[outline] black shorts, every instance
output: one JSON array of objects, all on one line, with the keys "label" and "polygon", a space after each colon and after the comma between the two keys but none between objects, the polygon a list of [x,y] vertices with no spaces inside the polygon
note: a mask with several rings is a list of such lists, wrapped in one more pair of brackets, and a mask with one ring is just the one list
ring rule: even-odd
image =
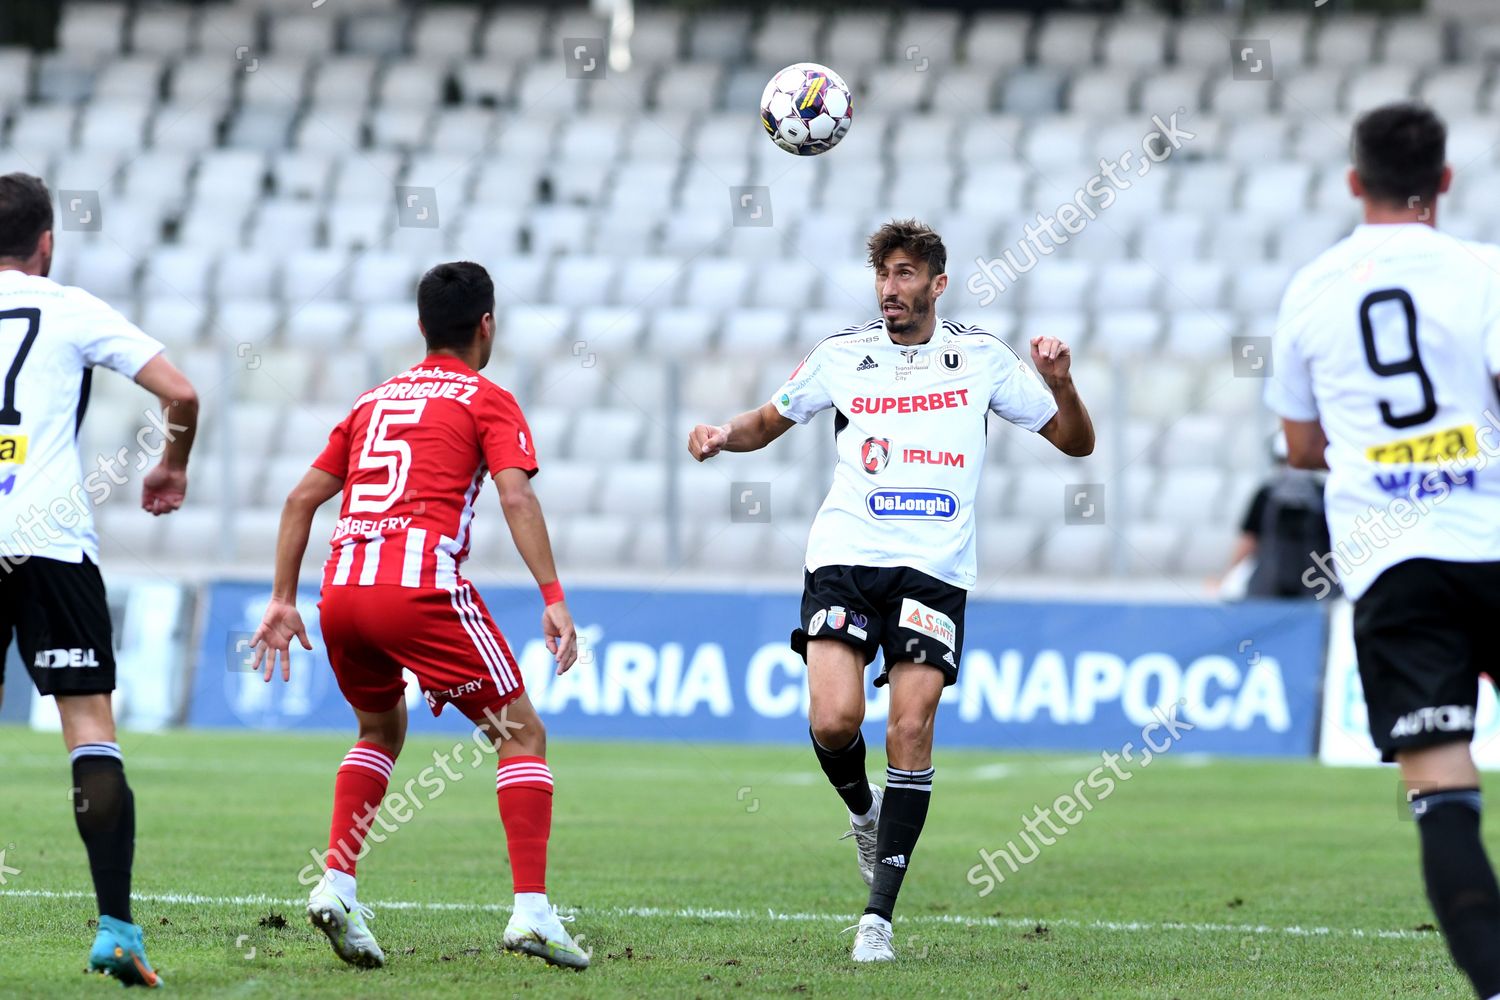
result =
[{"label": "black shorts", "polygon": [[104,585],[97,566],[86,557],[80,564],[33,556],[16,565],[5,559],[0,568],[0,664],[4,659],[14,631],[22,658],[40,695],[65,695],[107,693],[114,691],[116,669],[112,649],[112,630]]},{"label": "black shorts", "polygon": [[1485,673],[1495,676],[1494,628],[1491,616],[1500,611],[1500,562],[1466,563],[1420,558],[1399,563],[1383,571],[1354,605],[1354,640],[1372,738],[1387,763],[1393,761],[1398,751],[1472,739],[1480,676]]},{"label": "black shorts", "polygon": [[930,664],[943,672],[946,686],[956,682],[962,650],[963,622],[967,591],[911,568],[897,567],[827,566],[806,573],[801,609],[802,627],[791,632],[791,648],[805,658],[808,639],[834,639],[860,649],[868,665],[879,651],[884,654],[883,669],[874,682],[877,687],[886,683],[892,665],[907,661]]}]

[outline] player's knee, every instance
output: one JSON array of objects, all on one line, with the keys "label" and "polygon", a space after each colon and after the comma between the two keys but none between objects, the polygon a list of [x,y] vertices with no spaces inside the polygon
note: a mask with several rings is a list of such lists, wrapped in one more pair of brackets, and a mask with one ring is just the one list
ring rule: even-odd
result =
[{"label": "player's knee", "polygon": [[517,753],[533,756],[545,757],[546,745],[546,729],[540,718],[534,716],[521,725],[502,736],[502,740],[514,748]]},{"label": "player's knee", "polygon": [[370,743],[380,747],[389,753],[393,759],[399,757],[404,745],[404,735],[382,728],[361,728],[358,739],[363,743]]},{"label": "player's knee", "polygon": [[844,706],[820,707],[815,706],[810,714],[810,726],[815,740],[823,747],[836,750],[848,746],[858,732],[862,721],[858,712]]},{"label": "player's knee", "polygon": [[887,724],[887,738],[888,746],[905,751],[925,751],[930,749],[933,735],[933,721],[931,717],[913,714],[891,715]]}]

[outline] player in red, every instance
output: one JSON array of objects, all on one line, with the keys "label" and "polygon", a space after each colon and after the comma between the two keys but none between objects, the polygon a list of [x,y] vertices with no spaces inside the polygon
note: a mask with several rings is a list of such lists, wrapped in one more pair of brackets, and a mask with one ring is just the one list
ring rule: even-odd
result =
[{"label": "player in red", "polygon": [[489,274],[476,263],[439,264],[424,275],[418,286],[418,315],[429,353],[421,363],[362,395],[286,502],[280,524],[273,595],[254,640],[256,666],[269,682],[279,660],[282,679],[288,678],[290,639],[312,648],[295,605],[298,573],[314,513],[326,501],[342,491],[341,517],[334,530],[319,603],[322,631],[336,680],[358,719],[359,738],[338,769],[325,873],[310,895],[307,914],[346,962],[365,967],[382,966],[385,957],[365,923],[373,914],[355,898],[355,865],[403,744],[407,723],[402,667],[413,670],[435,715],[450,702],[487,734],[498,752],[496,788],[514,880],[515,908],[502,936],[505,948],[537,955],[556,965],[587,968],[589,958],[571,939],[545,895],[546,852],[551,822],[553,779],[545,761],[545,729],[525,691],[517,663],[478,593],[459,572],[469,550],[474,505],[486,476],[493,476],[516,548],[542,589],[542,629],[560,675],[576,661],[576,634],[555,569],[544,517],[529,481],[538,469],[528,424],[511,394],[478,374],[490,359],[494,336],[494,289]]}]

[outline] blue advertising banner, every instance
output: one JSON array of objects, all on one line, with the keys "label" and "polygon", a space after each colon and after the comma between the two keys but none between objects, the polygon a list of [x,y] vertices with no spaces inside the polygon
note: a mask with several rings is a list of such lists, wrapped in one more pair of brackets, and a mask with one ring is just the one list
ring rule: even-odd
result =
[{"label": "blue advertising banner", "polygon": [[[1186,752],[1245,755],[1311,755],[1315,749],[1326,618],[1319,603],[1254,601],[1230,605],[991,601],[970,601],[959,681],[945,692],[937,722],[938,744],[996,749],[1117,750],[1128,742],[1176,743]],[[557,677],[539,633],[540,602],[534,588],[481,588],[484,599],[517,656],[532,699],[556,737],[803,743],[807,739],[805,666],[786,642],[800,607],[797,594],[570,589],[569,602],[580,628],[580,661],[568,674]],[[337,689],[318,630],[316,592],[305,591],[299,603],[315,648],[310,653],[294,647],[292,682],[266,684],[248,671],[246,648],[270,592],[264,585],[230,583],[211,586],[188,723],[195,726],[352,729],[354,718]],[[408,696],[413,732],[463,732],[468,723],[460,717],[434,719],[409,674]],[[869,688],[867,738],[880,744],[889,688]]]}]

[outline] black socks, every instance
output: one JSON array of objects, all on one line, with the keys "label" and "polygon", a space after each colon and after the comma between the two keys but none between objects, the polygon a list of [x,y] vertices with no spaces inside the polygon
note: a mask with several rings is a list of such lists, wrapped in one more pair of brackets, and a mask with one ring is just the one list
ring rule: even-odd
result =
[{"label": "black socks", "polygon": [[865,766],[866,746],[862,734],[857,731],[854,740],[841,750],[830,750],[819,744],[814,735],[812,741],[816,755],[825,774],[852,814],[861,815],[867,814],[873,805],[873,798],[867,778]]},{"label": "black socks", "polygon": [[1480,794],[1478,788],[1444,790],[1418,796],[1411,803],[1420,836],[1423,872],[1429,899],[1457,966],[1467,975],[1481,998],[1488,998],[1500,993],[1500,890],[1480,837]]},{"label": "black socks", "polygon": [[74,783],[73,798],[76,825],[87,850],[100,914],[131,923],[130,890],[135,828],[133,795],[126,781],[121,754],[116,743],[87,743],[75,748],[70,755]]},{"label": "black socks", "polygon": [[864,913],[877,915],[889,921],[911,857],[924,825],[930,800],[934,770],[908,771],[888,767],[877,838],[877,850],[874,881]]}]

